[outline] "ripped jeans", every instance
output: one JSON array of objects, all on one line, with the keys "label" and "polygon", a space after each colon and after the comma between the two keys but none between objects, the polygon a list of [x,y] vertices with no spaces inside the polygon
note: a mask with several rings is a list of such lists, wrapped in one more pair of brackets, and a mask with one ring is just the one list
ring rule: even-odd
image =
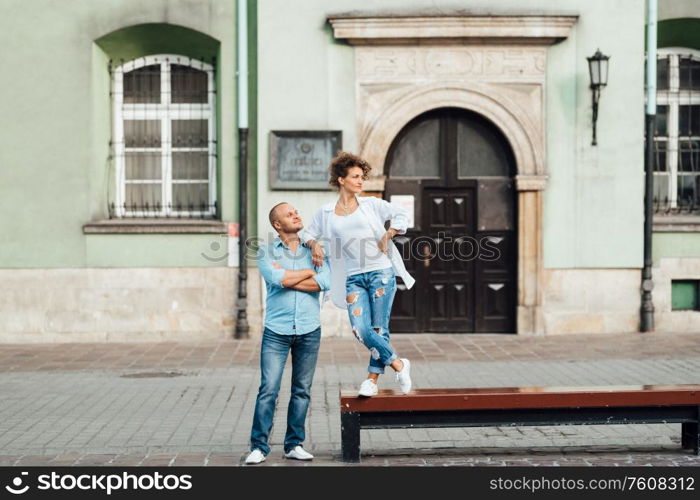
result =
[{"label": "ripped jeans", "polygon": [[368,373],[383,374],[386,366],[396,359],[397,355],[390,345],[390,339],[389,322],[392,304],[396,291],[396,280],[393,268],[387,268],[348,276],[346,280],[346,299],[350,321],[353,333],[357,339],[369,349],[371,354],[368,369]]}]

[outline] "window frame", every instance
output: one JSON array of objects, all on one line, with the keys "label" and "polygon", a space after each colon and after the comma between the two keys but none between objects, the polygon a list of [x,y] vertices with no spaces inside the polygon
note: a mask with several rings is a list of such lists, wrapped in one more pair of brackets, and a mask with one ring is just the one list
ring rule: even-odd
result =
[{"label": "window frame", "polygon": [[[140,57],[117,66],[112,70],[113,98],[113,126],[112,137],[115,162],[116,187],[114,216],[118,218],[141,217],[151,217],[168,218],[174,217],[195,218],[216,218],[217,176],[216,103],[215,70],[213,65],[186,56],[174,54],[158,54]],[[195,210],[176,210],[172,206],[173,186],[177,184],[203,184],[205,180],[178,179],[172,180],[172,152],[206,151],[208,155],[208,207],[207,211]],[[171,71],[169,67],[173,64],[187,66],[207,73],[207,103],[171,103]],[[160,103],[124,103],[124,74],[143,67],[157,64],[160,66]],[[161,124],[161,148],[126,147],[124,133],[124,120],[159,120]],[[208,141],[206,147],[185,148],[172,146],[172,121],[177,119],[208,120]],[[126,179],[126,153],[131,151],[138,152],[159,151],[161,155],[161,179],[130,181]],[[161,183],[161,211],[128,210],[125,204],[127,183],[142,184]]]},{"label": "window frame", "polygon": [[[696,173],[679,172],[679,154],[681,141],[690,141],[695,140],[700,142],[700,136],[679,136],[679,112],[680,106],[700,105],[700,90],[680,89],[680,59],[684,57],[690,57],[700,63],[700,50],[682,47],[658,48],[657,59],[668,59],[669,63],[668,76],[668,89],[656,91],[656,106],[668,106],[666,135],[654,137],[654,143],[666,142],[665,152],[666,156],[665,171],[653,171],[654,178],[667,177],[667,206],[670,210],[681,208],[678,204],[678,186],[679,175],[689,175],[700,176],[700,172]],[[659,150],[655,146],[654,151]]]}]

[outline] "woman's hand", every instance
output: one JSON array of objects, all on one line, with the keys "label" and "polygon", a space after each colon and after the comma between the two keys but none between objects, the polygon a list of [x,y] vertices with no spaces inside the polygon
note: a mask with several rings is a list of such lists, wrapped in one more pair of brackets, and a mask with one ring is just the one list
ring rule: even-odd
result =
[{"label": "woman's hand", "polygon": [[315,267],[320,267],[324,264],[325,254],[322,245],[317,242],[317,241],[313,240],[309,243],[311,250],[312,261]]},{"label": "woman's hand", "polygon": [[385,232],[378,244],[378,247],[381,252],[388,255],[388,243],[397,233],[396,229],[391,228]]}]

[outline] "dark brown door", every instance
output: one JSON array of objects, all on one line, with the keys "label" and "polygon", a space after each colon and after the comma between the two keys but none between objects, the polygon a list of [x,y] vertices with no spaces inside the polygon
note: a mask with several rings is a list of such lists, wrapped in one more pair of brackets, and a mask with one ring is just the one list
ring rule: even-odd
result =
[{"label": "dark brown door", "polygon": [[387,179],[385,193],[387,199],[392,200],[392,196],[410,196],[413,201],[413,226],[406,235],[395,239],[409,271],[416,279],[416,284],[410,291],[400,282],[392,313],[391,328],[393,332],[466,332],[515,333],[517,283],[517,248],[515,220],[514,161],[509,145],[498,129],[481,116],[458,109],[447,108],[432,111],[418,117],[408,124],[394,142],[388,156],[385,172]]}]

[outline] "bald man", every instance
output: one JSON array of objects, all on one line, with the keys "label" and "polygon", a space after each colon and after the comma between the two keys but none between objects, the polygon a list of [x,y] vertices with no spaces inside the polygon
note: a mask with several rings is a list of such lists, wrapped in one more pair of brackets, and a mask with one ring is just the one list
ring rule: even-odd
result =
[{"label": "bald man", "polygon": [[310,249],[300,244],[298,234],[303,228],[302,220],[295,208],[286,202],[274,205],[269,214],[270,223],[278,235],[271,243],[260,248],[258,254],[259,269],[266,282],[267,298],[260,362],[261,382],[257,397],[251,436],[251,451],[245,460],[245,464],[258,464],[265,460],[270,451],[268,442],[285,363],[290,352],[292,359],[292,387],[287,416],[287,426],[284,444],[285,459],[311,460],[314,456],[302,447],[305,436],[305,423],[321,337],[319,292],[330,289],[330,267],[327,263],[320,267],[315,267],[312,262]]}]

